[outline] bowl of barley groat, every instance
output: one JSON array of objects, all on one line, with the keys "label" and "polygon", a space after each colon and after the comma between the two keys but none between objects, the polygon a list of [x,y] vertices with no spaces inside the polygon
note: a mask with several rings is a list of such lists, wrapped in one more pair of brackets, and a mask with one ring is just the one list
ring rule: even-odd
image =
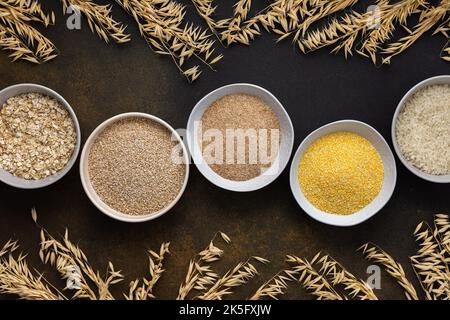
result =
[{"label": "bowl of barley groat", "polygon": [[8,185],[23,189],[34,189],[49,186],[64,177],[74,165],[80,149],[81,139],[80,127],[74,111],[66,100],[59,94],[53,90],[41,85],[26,83],[10,86],[0,91],[0,180]]},{"label": "bowl of barley groat", "polygon": [[89,137],[83,149],[80,160],[80,174],[83,187],[88,197],[97,208],[109,217],[126,222],[142,222],[156,219],[170,210],[180,199],[186,187],[189,174],[189,164],[187,150],[180,136],[169,124],[157,117],[143,113],[132,112],[118,115],[105,121],[97,127]]}]

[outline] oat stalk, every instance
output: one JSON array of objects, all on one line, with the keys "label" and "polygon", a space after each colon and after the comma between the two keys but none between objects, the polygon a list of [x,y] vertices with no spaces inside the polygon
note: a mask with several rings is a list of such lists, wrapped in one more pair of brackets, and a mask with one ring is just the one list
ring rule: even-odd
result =
[{"label": "oat stalk", "polygon": [[292,279],[297,281],[308,291],[319,300],[342,300],[347,299],[336,291],[332,284],[330,284],[328,280],[316,270],[313,266],[320,257],[320,252],[310,261],[306,260],[293,255],[288,255],[285,260],[290,264],[295,272],[296,273],[292,275]]},{"label": "oat stalk", "polygon": [[33,63],[38,64],[54,59],[57,55],[57,50],[53,43],[35,28],[30,24],[35,23],[40,23],[46,27],[54,23],[55,17],[53,13],[49,15],[45,14],[37,1],[33,0],[5,0],[0,3],[0,48],[11,52],[10,56],[13,61],[20,60],[25,60]]},{"label": "oat stalk", "polygon": [[328,255],[321,256],[317,262],[317,263],[321,265],[320,270],[321,273],[328,278],[330,278],[333,286],[341,285],[344,286],[344,290],[349,293],[347,294],[352,298],[362,300],[378,300],[378,299],[374,292],[367,283],[360,279],[356,278],[353,274],[348,271],[338,262]]},{"label": "oat stalk", "polygon": [[[52,237],[45,229],[41,229],[41,247],[39,255],[43,262],[55,267],[63,279],[70,277],[70,272],[75,272],[79,279],[80,288],[74,288],[76,291],[73,298],[85,298],[93,300],[115,300],[109,290],[109,287],[122,281],[123,277],[120,271],[116,271],[112,263],[108,263],[106,279],[101,278],[99,271],[95,272],[89,263],[85,253],[77,246],[72,243],[69,238],[67,229],[61,242]],[[96,289],[93,289],[89,282],[92,282]],[[65,288],[70,290],[70,287]]]},{"label": "oat stalk", "polygon": [[230,19],[222,19],[218,21],[212,18],[215,14],[218,6],[213,6],[213,0],[192,0],[197,12],[204,20],[208,26],[210,30],[217,38],[221,43],[221,39],[218,30],[227,28],[229,24]]},{"label": "oat stalk", "polygon": [[207,66],[214,71],[213,65],[222,59],[222,54],[214,55],[214,45],[215,41],[210,39],[211,35],[208,31],[189,23],[183,25],[185,13],[185,7],[182,5],[171,0],[116,0],[134,19],[138,26],[141,34],[155,53],[170,56],[179,71],[191,82],[195,81],[201,73],[198,65],[188,68],[184,67],[185,62],[194,58]]},{"label": "oat stalk", "polygon": [[378,264],[381,264],[389,275],[392,276],[403,289],[405,295],[408,300],[417,300],[419,299],[416,291],[413,285],[407,278],[402,265],[394,260],[391,255],[375,245],[370,243],[366,243],[358,249],[365,255],[365,258],[369,261],[374,262]]},{"label": "oat stalk", "polygon": [[428,300],[450,299],[450,273],[448,265],[450,261],[449,255],[445,248],[442,246],[438,237],[439,230],[433,230],[427,223],[423,222],[416,227],[414,234],[416,241],[419,245],[419,249],[416,255],[411,257],[410,258],[413,269],[420,282]]},{"label": "oat stalk", "polygon": [[284,295],[285,291],[288,287],[288,282],[294,281],[293,280],[299,273],[294,270],[287,269],[279,272],[266,282],[258,288],[256,292],[248,300],[260,300],[264,298],[270,298],[278,301],[278,297]]},{"label": "oat stalk", "polygon": [[214,285],[219,276],[212,269],[210,264],[219,260],[220,260],[223,255],[224,251],[213,244],[218,234],[227,243],[231,242],[231,240],[224,232],[218,232],[213,238],[205,249],[201,251],[190,261],[187,273],[185,279],[179,289],[177,300],[185,300],[192,290],[203,291],[207,290],[208,287]]},{"label": "oat stalk", "polygon": [[143,278],[141,286],[139,279],[130,282],[130,287],[128,295],[124,295],[127,300],[146,300],[155,298],[153,291],[154,287],[161,277],[165,270],[163,268],[163,264],[165,257],[165,255],[170,253],[169,250],[170,243],[169,242],[161,244],[159,252],[157,252],[150,250],[148,251],[149,255],[149,271],[150,277],[149,279]]},{"label": "oat stalk", "polygon": [[313,5],[311,9],[307,14],[308,16],[299,26],[296,32],[294,37],[294,41],[299,41],[300,37],[305,35],[307,30],[309,29],[312,24],[330,15],[345,9],[359,1],[357,0],[331,0],[329,1],[314,1]]},{"label": "oat stalk", "polygon": [[419,8],[425,8],[426,2],[425,0],[404,0],[388,6],[383,12],[379,12],[380,16],[380,20],[377,25],[373,26],[364,39],[361,47],[358,52],[364,56],[369,57],[374,64],[378,63],[376,55],[384,43],[391,39],[397,25],[400,25],[406,27],[408,17],[415,13],[420,12]]},{"label": "oat stalk", "polygon": [[60,0],[62,4],[65,13],[69,7],[79,14],[83,14],[86,18],[91,31],[97,33],[97,35],[107,43],[111,40],[115,41],[117,43],[125,43],[130,41],[131,39],[130,35],[126,33],[126,26],[120,22],[116,21],[112,16],[112,4],[103,5],[97,4],[89,0]]},{"label": "oat stalk", "polygon": [[450,255],[450,223],[449,216],[445,214],[436,214],[434,217],[434,225],[436,232],[435,232],[437,236],[441,247],[446,251],[446,256]]},{"label": "oat stalk", "polygon": [[241,286],[247,283],[258,274],[256,267],[252,264],[252,260],[264,263],[269,263],[266,259],[259,257],[255,257],[247,260],[247,261],[238,263],[234,268],[227,271],[225,275],[215,281],[207,291],[197,296],[196,299],[203,300],[222,300],[224,297],[232,294],[234,288]]},{"label": "oat stalk", "polygon": [[62,300],[67,298],[65,296],[55,289],[52,290],[49,286],[54,287],[50,285],[43,275],[36,272],[31,271],[26,261],[26,256],[22,254],[15,256],[14,253],[18,248],[17,242],[10,240],[0,249],[0,293],[16,295],[22,299],[33,300]]},{"label": "oat stalk", "polygon": [[[66,229],[64,236],[61,241],[56,240],[49,232],[38,224],[37,217],[37,211],[33,207],[31,211],[31,216],[36,225],[40,228],[40,244],[39,257],[43,263],[49,264],[57,269],[62,279],[67,279],[65,289],[77,290],[72,298],[84,298],[92,300],[113,300],[114,298],[109,290],[109,287],[120,282],[124,279],[120,271],[116,271],[112,263],[108,263],[105,280],[101,277],[99,271],[95,272],[88,261],[87,257],[80,247],[73,244],[69,239],[68,230]],[[89,283],[90,281],[96,288],[96,294]]]},{"label": "oat stalk", "polygon": [[403,52],[416,42],[423,34],[430,30],[443,19],[445,18],[448,13],[450,9],[450,0],[442,0],[438,6],[428,8],[426,11],[422,11],[420,17],[419,23],[411,30],[407,36],[403,37],[396,42],[391,44],[382,51],[387,56],[382,59],[383,64],[389,64],[392,58],[399,54]]}]

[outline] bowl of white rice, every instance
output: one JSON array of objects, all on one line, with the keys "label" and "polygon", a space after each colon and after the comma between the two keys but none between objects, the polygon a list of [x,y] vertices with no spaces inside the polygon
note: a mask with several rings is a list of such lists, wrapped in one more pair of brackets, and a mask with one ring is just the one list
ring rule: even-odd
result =
[{"label": "bowl of white rice", "polygon": [[450,75],[442,75],[427,79],[417,84],[406,93],[398,105],[393,118],[391,131],[394,149],[401,162],[413,173],[417,176],[428,181],[438,183],[450,183]]}]

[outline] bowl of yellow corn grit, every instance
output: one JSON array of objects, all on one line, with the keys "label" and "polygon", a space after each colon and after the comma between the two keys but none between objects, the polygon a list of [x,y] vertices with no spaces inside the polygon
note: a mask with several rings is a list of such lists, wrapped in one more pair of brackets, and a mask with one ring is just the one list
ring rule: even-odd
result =
[{"label": "bowl of yellow corn grit", "polygon": [[293,195],[302,209],[310,216],[316,220],[326,224],[337,226],[353,226],[365,221],[373,216],[384,207],[392,195],[395,188],[397,174],[395,160],[391,150],[382,135],[368,124],[354,120],[342,120],[327,124],[317,129],[308,135],[299,146],[292,161],[290,171],[290,184]]}]

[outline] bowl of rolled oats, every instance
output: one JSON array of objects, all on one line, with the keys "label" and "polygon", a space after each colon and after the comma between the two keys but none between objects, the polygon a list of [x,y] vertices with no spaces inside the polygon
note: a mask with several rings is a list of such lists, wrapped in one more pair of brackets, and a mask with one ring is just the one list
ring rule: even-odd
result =
[{"label": "bowl of rolled oats", "polygon": [[17,188],[26,189],[32,189],[41,188],[52,184],[61,179],[73,166],[77,158],[80,149],[81,139],[79,123],[73,110],[66,100],[56,92],[46,87],[35,84],[18,84],[6,88],[0,91],[0,181]]}]

